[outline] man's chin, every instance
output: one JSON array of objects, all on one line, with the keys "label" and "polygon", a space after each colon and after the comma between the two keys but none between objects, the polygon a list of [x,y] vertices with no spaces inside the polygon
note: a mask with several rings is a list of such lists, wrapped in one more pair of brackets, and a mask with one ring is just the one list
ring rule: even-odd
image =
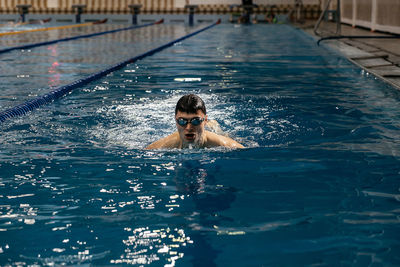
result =
[{"label": "man's chin", "polygon": [[193,140],[184,140],[183,145],[182,143],[183,147],[184,148],[200,148],[201,146],[200,147],[200,142],[197,142],[199,141],[195,139]]}]

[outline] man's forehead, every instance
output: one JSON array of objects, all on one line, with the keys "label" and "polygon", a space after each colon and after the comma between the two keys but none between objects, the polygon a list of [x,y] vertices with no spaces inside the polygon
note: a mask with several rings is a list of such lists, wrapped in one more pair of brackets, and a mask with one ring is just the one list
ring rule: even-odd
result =
[{"label": "man's forehead", "polygon": [[196,110],[198,111],[195,113],[189,113],[178,111],[176,115],[176,117],[189,118],[201,116],[202,116],[206,115],[200,110]]}]

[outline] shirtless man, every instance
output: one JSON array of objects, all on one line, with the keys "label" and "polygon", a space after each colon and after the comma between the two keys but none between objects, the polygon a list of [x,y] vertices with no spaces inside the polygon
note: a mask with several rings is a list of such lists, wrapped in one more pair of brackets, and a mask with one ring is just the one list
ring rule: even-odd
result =
[{"label": "shirtless man", "polygon": [[202,99],[196,95],[191,94],[181,97],[177,103],[175,110],[175,118],[177,131],[168,136],[158,140],[146,147],[146,149],[178,148],[207,148],[220,146],[232,148],[244,148],[244,146],[229,137],[224,136],[205,130],[205,126],[208,122],[205,105]]}]

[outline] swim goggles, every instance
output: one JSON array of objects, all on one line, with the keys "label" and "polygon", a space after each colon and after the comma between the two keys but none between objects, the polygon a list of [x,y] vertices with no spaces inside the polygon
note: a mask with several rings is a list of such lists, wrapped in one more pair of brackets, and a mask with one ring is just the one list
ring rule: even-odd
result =
[{"label": "swim goggles", "polygon": [[189,123],[190,123],[194,126],[199,126],[204,120],[204,118],[196,117],[195,117],[191,119],[180,118],[176,119],[176,120],[178,124],[179,125],[183,127],[184,127]]}]

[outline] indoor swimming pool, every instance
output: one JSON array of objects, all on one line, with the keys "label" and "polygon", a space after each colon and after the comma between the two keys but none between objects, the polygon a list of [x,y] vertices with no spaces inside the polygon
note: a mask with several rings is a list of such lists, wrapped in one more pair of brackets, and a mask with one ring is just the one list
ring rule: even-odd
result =
[{"label": "indoor swimming pool", "polygon": [[[400,92],[352,64],[327,46],[318,46],[313,38],[288,25],[242,25],[220,24],[81,87],[66,96],[25,115],[9,119],[0,124],[0,265],[25,266],[83,265],[88,266],[140,265],[168,266],[400,266],[400,181]],[[179,24],[161,24],[118,33],[0,54],[0,112],[39,96],[119,62],[174,40],[207,25],[192,27]],[[187,93],[197,93],[205,102],[209,118],[217,120],[226,134],[242,143],[247,148],[236,150],[226,149],[144,150],[148,144],[175,131],[174,110],[178,98]],[[2,48],[121,27],[104,23],[93,28],[62,30],[1,38]]]}]

